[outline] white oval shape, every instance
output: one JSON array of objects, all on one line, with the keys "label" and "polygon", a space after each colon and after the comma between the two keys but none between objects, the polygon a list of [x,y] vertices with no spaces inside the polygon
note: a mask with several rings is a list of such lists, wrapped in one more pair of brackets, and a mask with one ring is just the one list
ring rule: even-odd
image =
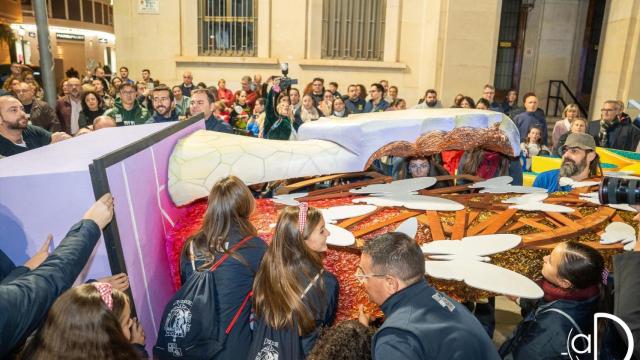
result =
[{"label": "white oval shape", "polygon": [[347,230],[332,224],[325,224],[326,229],[331,233],[327,239],[327,245],[340,246],[350,246],[355,244],[355,238],[353,234]]}]

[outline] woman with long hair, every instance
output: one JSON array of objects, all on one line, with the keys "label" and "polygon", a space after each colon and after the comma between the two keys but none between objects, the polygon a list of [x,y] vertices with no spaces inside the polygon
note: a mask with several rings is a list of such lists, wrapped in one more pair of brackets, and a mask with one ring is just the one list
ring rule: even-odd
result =
[{"label": "woman with long hair", "polygon": [[[305,202],[298,206],[285,207],[279,215],[273,239],[256,276],[254,284],[254,309],[258,321],[249,355],[250,360],[268,355],[283,359],[296,359],[306,357],[313,347],[320,330],[333,322],[337,308],[338,290],[338,282],[334,275],[324,269],[321,254],[327,250],[326,240],[329,234],[320,210],[308,207]],[[280,344],[273,352],[273,342]]]},{"label": "woman with long hair", "polygon": [[210,191],[207,208],[201,229],[186,241],[180,263],[182,284],[196,271],[208,271],[221,256],[227,254],[228,258],[214,272],[217,306],[210,311],[218,311],[218,334],[225,334],[228,328],[234,322],[225,339],[216,339],[224,343],[223,349],[216,355],[215,359],[245,359],[251,339],[250,318],[251,306],[243,306],[252,289],[254,279],[266,250],[266,245],[262,239],[257,236],[257,231],[251,222],[250,217],[255,210],[255,201],[249,188],[236,176],[229,176],[218,181]]},{"label": "woman with long hair", "polygon": [[337,117],[341,118],[346,117],[349,115],[349,111],[346,107],[346,105],[344,99],[340,97],[335,97],[332,104],[332,117]]},{"label": "woman with long hair", "polygon": [[138,323],[130,318],[130,304],[127,295],[113,288],[108,283],[89,283],[70,289],[59,297],[52,306],[43,325],[36,333],[20,355],[20,359],[32,360],[119,359],[138,359],[143,356],[132,346],[131,341],[138,345],[139,352],[144,350],[144,335],[141,331]]},{"label": "woman with long hair", "polygon": [[541,135],[542,131],[536,124],[530,128],[526,138],[520,145],[521,152],[521,156],[524,161],[525,171],[531,171],[532,160],[534,156],[541,155],[550,155],[550,149],[545,145],[543,145]]},{"label": "woman with long hair", "polygon": [[332,115],[333,111],[333,103],[334,97],[333,93],[329,90],[325,90],[323,93],[323,99],[320,103],[317,109],[321,112],[321,116],[323,116],[327,117]]},{"label": "woman with long hair", "polygon": [[295,117],[294,126],[295,130],[298,130],[299,126],[307,122],[316,120],[321,116],[320,112],[317,108],[313,96],[307,94],[302,97],[302,106],[295,113]]},{"label": "woman with long hair", "polygon": [[[608,275],[602,255],[596,250],[582,243],[570,241],[556,246],[550,255],[545,256],[541,272],[542,278],[539,283],[545,293],[543,299],[535,300],[521,300],[520,304],[524,319],[518,325],[513,333],[500,348],[499,352],[503,358],[528,359],[540,359],[561,358],[561,354],[567,352],[567,340],[570,334],[574,336],[580,334],[588,336],[593,328],[593,316],[595,312],[610,312],[608,300],[609,295],[605,285]],[[584,339],[577,339],[576,348],[585,349],[590,345],[584,344]]]},{"label": "woman with long hair", "polygon": [[80,111],[78,123],[80,128],[88,127],[92,125],[95,118],[105,113],[105,109],[103,99],[94,91],[87,91],[82,94],[81,101],[81,106],[82,110]]}]

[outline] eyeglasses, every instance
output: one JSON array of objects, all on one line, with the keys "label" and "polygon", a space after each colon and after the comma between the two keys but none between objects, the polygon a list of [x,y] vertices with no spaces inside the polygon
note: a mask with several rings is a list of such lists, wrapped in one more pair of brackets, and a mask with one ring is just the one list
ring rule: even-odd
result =
[{"label": "eyeglasses", "polygon": [[425,164],[411,164],[407,167],[411,170],[423,169],[427,169],[429,168],[429,164],[427,163],[423,163]]},{"label": "eyeglasses", "polygon": [[609,109],[603,108],[602,107],[601,112],[613,112],[617,110],[615,109]]},{"label": "eyeglasses", "polygon": [[132,90],[130,91],[122,91],[121,94],[126,95],[133,95],[137,93],[137,92]]},{"label": "eyeglasses", "polygon": [[360,283],[364,283],[365,280],[370,277],[385,277],[388,275],[386,274],[364,274],[364,271],[359,267],[358,267],[354,275],[356,278]]}]

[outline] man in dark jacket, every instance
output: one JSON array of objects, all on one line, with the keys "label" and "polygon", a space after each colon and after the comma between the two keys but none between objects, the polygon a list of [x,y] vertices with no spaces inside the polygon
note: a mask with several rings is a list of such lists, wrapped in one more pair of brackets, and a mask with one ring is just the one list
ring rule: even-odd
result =
[{"label": "man in dark jacket", "polygon": [[40,325],[55,300],[65,291],[70,288],[86,264],[101,234],[101,230],[110,222],[113,216],[113,199],[110,194],[106,194],[89,208],[81,220],[72,227],[55,251],[40,266],[10,282],[0,285],[0,358],[4,358]]},{"label": "man in dark jacket", "polygon": [[21,104],[16,98],[8,96],[2,96],[0,99],[0,156],[10,156],[33,149],[70,138],[68,134],[61,132],[51,133],[37,126],[28,125],[28,120]]},{"label": "man in dark jacket", "polygon": [[79,115],[82,110],[81,101],[81,81],[77,78],[73,77],[66,80],[69,88],[69,94],[56,102],[56,114],[60,122],[61,130],[70,135],[74,135],[80,128],[78,123]]},{"label": "man in dark jacket", "polygon": [[29,83],[21,82],[16,90],[16,94],[19,100],[23,105],[25,113],[29,115],[29,120],[33,125],[41,127],[48,131],[60,131],[60,123],[53,108],[46,102],[36,99],[34,90]]},{"label": "man in dark jacket", "polygon": [[200,113],[204,114],[206,130],[215,131],[233,134],[233,131],[230,125],[223,121],[216,118],[213,112],[214,101],[213,96],[209,91],[202,89],[198,89],[191,92],[191,97],[190,114],[195,115]]},{"label": "man in dark jacket", "polygon": [[348,88],[348,97],[344,100],[346,108],[348,109],[350,114],[363,113],[365,107],[366,101],[361,98],[357,95],[357,86],[352,84]]},{"label": "man in dark jacket", "polygon": [[363,112],[367,113],[370,112],[383,112],[389,107],[389,103],[384,99],[384,88],[380,83],[371,84],[370,91],[369,90],[370,96],[370,100],[366,102]]},{"label": "man in dark jacket", "polygon": [[158,123],[175,121],[179,120],[177,111],[173,107],[174,97],[172,91],[165,85],[159,85],[152,90],[152,98],[155,111],[153,115],[146,123]]},{"label": "man in dark jacket", "polygon": [[587,132],[595,138],[597,146],[629,151],[635,151],[640,141],[640,129],[633,124],[630,118],[626,117],[621,119],[619,115],[621,111],[619,103],[615,100],[606,100],[601,110],[601,119],[592,121],[588,124],[588,128]]},{"label": "man in dark jacket", "polygon": [[[366,243],[363,249],[356,277],[362,282],[371,301],[380,305],[386,319],[372,339],[372,353],[374,359],[499,359],[497,351],[481,325],[465,307],[429,286],[424,276],[425,272],[424,256],[415,240],[404,234],[392,232],[378,237]],[[368,316],[363,313],[361,308],[360,321],[368,326]]]}]

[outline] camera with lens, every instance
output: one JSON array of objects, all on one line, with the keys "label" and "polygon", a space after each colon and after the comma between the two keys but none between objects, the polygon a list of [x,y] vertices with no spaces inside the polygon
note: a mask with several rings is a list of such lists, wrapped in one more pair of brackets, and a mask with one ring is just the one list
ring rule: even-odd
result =
[{"label": "camera with lens", "polygon": [[281,63],[280,66],[280,70],[281,68],[282,76],[278,79],[280,79],[279,85],[281,89],[286,90],[290,89],[291,85],[295,85],[299,84],[297,79],[292,79],[287,76],[289,71],[288,67],[288,63]]},{"label": "camera with lens", "polygon": [[603,177],[601,181],[599,192],[599,199],[601,204],[621,204],[636,205],[640,206],[640,177],[630,176],[624,176],[622,177]]}]

